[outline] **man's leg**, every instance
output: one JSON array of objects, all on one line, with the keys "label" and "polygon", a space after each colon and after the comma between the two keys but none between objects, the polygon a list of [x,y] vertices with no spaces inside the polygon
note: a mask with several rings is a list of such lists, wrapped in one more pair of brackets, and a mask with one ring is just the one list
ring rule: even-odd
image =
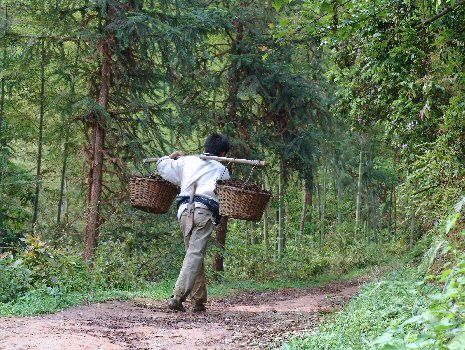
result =
[{"label": "man's leg", "polygon": [[200,270],[194,283],[194,285],[190,295],[191,297],[192,304],[199,307],[198,311],[202,311],[200,309],[204,309],[204,305],[207,301],[207,293],[205,275],[204,263],[203,261]]},{"label": "man's leg", "polygon": [[[191,233],[185,231],[187,216],[183,213],[180,219],[180,223],[184,233],[185,243],[187,250],[179,276],[177,280],[173,295],[182,302],[186,299],[188,295],[192,292],[193,298],[200,298],[201,301],[206,299],[206,295],[205,278],[203,264],[207,243],[213,229],[212,213],[208,209],[196,208],[194,215],[194,226]],[[195,286],[197,280],[198,278],[198,284]]]}]

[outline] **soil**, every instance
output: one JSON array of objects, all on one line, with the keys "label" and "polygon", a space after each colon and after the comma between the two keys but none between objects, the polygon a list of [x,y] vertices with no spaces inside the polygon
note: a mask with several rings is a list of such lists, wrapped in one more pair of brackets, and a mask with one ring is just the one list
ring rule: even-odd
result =
[{"label": "soil", "polygon": [[322,320],[323,316],[338,309],[353,295],[358,291],[361,281],[347,281],[334,283],[321,287],[260,292],[243,292],[223,298],[212,298],[207,305],[208,310],[204,313],[178,312],[171,311],[166,308],[166,302],[143,299],[128,301],[112,301],[74,307],[58,313],[34,317],[12,318],[0,318],[0,349],[17,350],[56,350],[60,349],[73,350],[175,349],[265,349],[277,347],[289,338],[311,332]]}]

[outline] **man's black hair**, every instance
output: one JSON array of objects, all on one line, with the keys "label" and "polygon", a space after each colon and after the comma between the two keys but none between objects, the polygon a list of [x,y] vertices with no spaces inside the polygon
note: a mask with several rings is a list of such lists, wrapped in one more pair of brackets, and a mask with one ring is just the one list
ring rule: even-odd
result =
[{"label": "man's black hair", "polygon": [[209,153],[218,156],[223,152],[228,153],[229,151],[230,146],[228,138],[224,135],[216,133],[211,133],[213,134],[209,135],[205,142],[204,148],[206,153]]}]

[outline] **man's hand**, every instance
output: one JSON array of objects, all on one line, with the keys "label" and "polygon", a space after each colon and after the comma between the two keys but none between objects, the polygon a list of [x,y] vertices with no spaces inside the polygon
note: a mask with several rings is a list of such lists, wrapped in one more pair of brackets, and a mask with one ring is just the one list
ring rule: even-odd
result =
[{"label": "man's hand", "polygon": [[182,151],[176,151],[174,152],[168,156],[172,159],[178,159],[180,157],[184,156],[184,152]]}]

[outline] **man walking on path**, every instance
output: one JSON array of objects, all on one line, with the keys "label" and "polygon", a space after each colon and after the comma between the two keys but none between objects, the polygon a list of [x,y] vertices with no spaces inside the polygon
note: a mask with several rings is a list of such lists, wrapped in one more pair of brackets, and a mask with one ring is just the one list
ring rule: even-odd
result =
[{"label": "man walking on path", "polygon": [[[186,311],[182,304],[190,295],[192,306],[192,311],[197,312],[206,311],[205,304],[207,300],[207,293],[205,281],[204,260],[207,242],[214,228],[215,223],[219,222],[219,208],[218,199],[215,193],[216,181],[229,179],[229,173],[227,168],[217,161],[211,160],[203,160],[195,156],[184,156],[183,151],[177,151],[168,156],[162,157],[157,163],[158,173],[166,180],[180,186],[181,190],[178,199],[178,211],[177,215],[184,237],[186,253],[172,296],[168,303],[168,307],[173,310]],[[229,152],[229,142],[226,136],[214,133],[205,140],[205,155],[210,155],[223,157]]]}]

